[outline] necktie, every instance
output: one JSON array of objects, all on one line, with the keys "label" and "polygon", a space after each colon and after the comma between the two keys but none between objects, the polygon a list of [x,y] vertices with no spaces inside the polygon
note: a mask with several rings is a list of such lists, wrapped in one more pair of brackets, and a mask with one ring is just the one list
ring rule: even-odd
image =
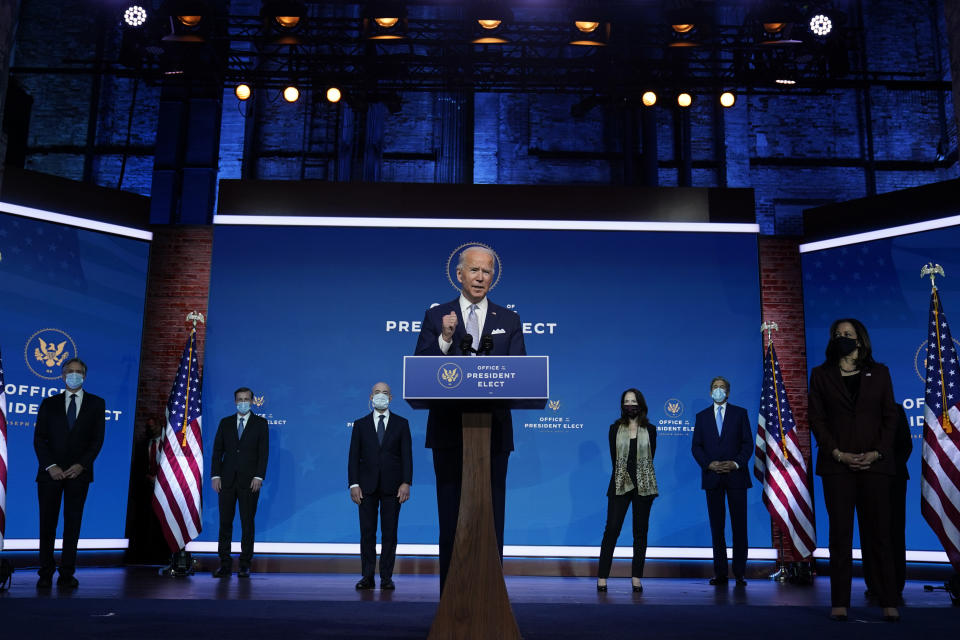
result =
[{"label": "necktie", "polygon": [[478,317],[476,312],[477,308],[476,303],[469,306],[469,312],[466,324],[466,332],[471,335],[473,340],[472,347],[475,351],[479,344],[479,330]]},{"label": "necktie", "polygon": [[384,416],[382,413],[379,417],[377,428],[377,433],[378,443],[382,444],[383,436],[384,436],[385,428]]},{"label": "necktie", "polygon": [[237,429],[238,435],[238,439],[242,437],[242,435],[244,428],[244,418],[240,417],[238,421],[238,425]]},{"label": "necktie", "polygon": [[718,431],[718,434],[722,433],[723,417],[723,406],[721,405],[717,407],[716,415],[716,419]]},{"label": "necktie", "polygon": [[76,394],[71,394],[70,399],[69,405],[67,411],[67,415],[68,429],[72,430],[75,424],[77,415]]}]

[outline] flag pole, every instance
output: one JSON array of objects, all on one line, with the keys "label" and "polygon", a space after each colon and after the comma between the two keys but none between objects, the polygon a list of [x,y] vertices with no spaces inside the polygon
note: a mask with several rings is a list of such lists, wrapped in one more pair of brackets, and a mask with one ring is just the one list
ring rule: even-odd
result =
[{"label": "flag pole", "polygon": [[[194,340],[198,323],[205,323],[205,319],[202,313],[195,311],[191,311],[186,317],[186,321],[192,323],[190,346],[190,353],[187,361],[188,365],[188,372],[187,379],[190,380],[190,367],[192,367],[192,351],[195,341]],[[184,412],[184,418],[181,432],[182,436],[181,447],[184,448],[187,446],[187,437],[188,417],[187,412]],[[190,390],[188,385],[186,392],[185,406],[189,406],[189,398]]]},{"label": "flag pole", "polygon": [[[939,327],[939,314],[940,304],[935,279],[937,275],[945,277],[944,271],[941,265],[933,263],[927,263],[921,270],[921,277],[929,277],[931,282],[932,294],[934,301],[934,306],[933,311],[937,327]],[[942,346],[940,340],[940,331],[938,328],[935,332],[937,340],[937,350],[942,398],[947,398],[943,367],[943,363]],[[942,407],[941,424],[945,433],[949,434],[953,432],[951,420],[949,418],[946,401],[941,403]]]},{"label": "flag pole", "polygon": [[[778,570],[770,576],[770,579],[783,583],[787,581],[787,571],[783,541],[784,532],[777,526],[779,546],[778,565]],[[779,328],[776,322],[764,322],[761,326],[761,334],[766,330],[767,338],[767,344],[764,350],[769,355],[774,382],[776,379],[776,373],[772,350],[772,331],[778,331]],[[783,452],[786,460],[787,454],[786,447],[783,435],[782,423],[780,415],[779,400],[777,397],[778,422]],[[777,394],[776,384],[774,384],[774,392]]]}]

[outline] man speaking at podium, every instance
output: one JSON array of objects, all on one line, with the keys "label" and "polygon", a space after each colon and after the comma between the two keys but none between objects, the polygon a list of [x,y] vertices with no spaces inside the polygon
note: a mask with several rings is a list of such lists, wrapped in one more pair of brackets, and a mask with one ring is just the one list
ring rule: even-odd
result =
[{"label": "man speaking at podium", "polygon": [[[480,350],[491,355],[526,355],[521,322],[517,313],[488,301],[486,296],[494,280],[495,254],[488,247],[471,246],[461,252],[455,273],[461,286],[461,295],[453,301],[428,309],[422,324],[415,353],[419,356],[468,355]],[[451,559],[459,510],[462,472],[462,408],[455,406],[435,407],[429,411],[426,434],[426,447],[432,449],[436,481],[439,528],[440,587],[442,592]],[[491,483],[493,511],[499,549],[502,557],[506,482],[508,458],[514,447],[511,412],[507,409],[497,409],[492,412],[491,437]]]}]

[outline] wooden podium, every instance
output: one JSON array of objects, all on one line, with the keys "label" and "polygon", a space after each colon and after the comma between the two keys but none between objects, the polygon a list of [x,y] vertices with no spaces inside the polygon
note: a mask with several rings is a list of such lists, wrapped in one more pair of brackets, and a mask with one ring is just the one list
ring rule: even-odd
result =
[{"label": "wooden podium", "polygon": [[[549,396],[549,364],[546,356],[445,357],[429,356],[409,356],[404,358],[404,398],[415,408],[426,408],[436,401],[462,400],[469,411],[462,414],[463,440],[462,484],[456,534],[451,561],[438,609],[428,636],[430,640],[505,640],[521,638],[508,598],[499,553],[492,506],[490,467],[491,416],[485,407],[542,408]],[[491,366],[502,386],[492,388],[479,385],[489,381]]]}]

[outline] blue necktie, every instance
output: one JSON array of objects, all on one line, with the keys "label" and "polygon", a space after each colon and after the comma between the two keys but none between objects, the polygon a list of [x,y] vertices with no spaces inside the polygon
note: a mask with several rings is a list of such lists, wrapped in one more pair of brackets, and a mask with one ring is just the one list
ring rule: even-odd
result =
[{"label": "blue necktie", "polygon": [[240,417],[238,423],[237,431],[238,433],[238,439],[242,438],[242,434],[244,429],[244,418]]},{"label": "blue necktie", "polygon": [[723,406],[721,405],[717,407],[716,415],[716,419],[718,431],[718,435],[722,433],[723,417]]},{"label": "blue necktie", "polygon": [[476,314],[477,307],[476,303],[469,306],[469,312],[466,324],[466,332],[471,335],[473,340],[472,347],[476,351],[479,343],[479,329],[477,313]]},{"label": "blue necktie", "polygon": [[385,428],[384,416],[382,413],[379,417],[379,421],[377,427],[377,433],[378,443],[382,444],[383,436],[384,436]]},{"label": "blue necktie", "polygon": [[76,394],[71,394],[70,399],[69,405],[67,411],[67,417],[68,429],[72,430],[75,424],[77,415]]}]

